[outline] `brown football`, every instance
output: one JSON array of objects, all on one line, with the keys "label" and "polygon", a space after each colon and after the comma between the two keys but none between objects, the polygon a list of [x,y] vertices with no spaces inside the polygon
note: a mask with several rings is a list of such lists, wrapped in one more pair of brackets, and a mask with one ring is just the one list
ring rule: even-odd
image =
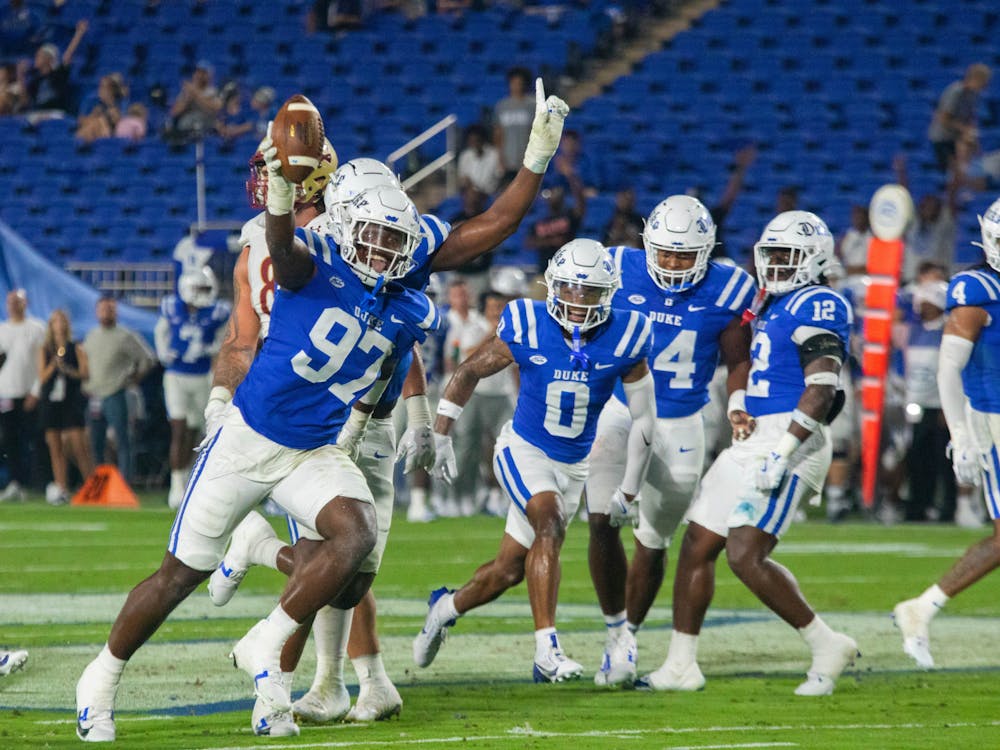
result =
[{"label": "brown football", "polygon": [[300,94],[295,94],[284,103],[274,118],[271,133],[272,139],[282,166],[282,174],[290,181],[297,184],[303,182],[316,167],[322,155],[325,136],[323,121],[319,112],[308,98]]}]

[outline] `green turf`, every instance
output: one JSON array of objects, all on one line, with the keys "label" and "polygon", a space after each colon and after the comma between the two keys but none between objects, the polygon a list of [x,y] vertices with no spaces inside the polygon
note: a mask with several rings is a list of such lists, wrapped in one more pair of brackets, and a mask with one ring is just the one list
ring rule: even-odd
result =
[{"label": "green turf", "polygon": [[[917,672],[903,653],[888,614],[896,600],[917,594],[983,533],[942,526],[829,525],[815,521],[792,527],[776,556],[796,574],[809,600],[830,623],[856,636],[864,656],[828,699],[797,699],[791,694],[808,664],[808,651],[795,633],[771,615],[720,565],[716,600],[700,642],[700,660],[709,682],[704,692],[687,695],[598,690],[589,682],[600,655],[603,634],[586,567],[586,530],[581,523],[571,527],[564,552],[559,621],[566,649],[589,668],[583,683],[541,687],[529,683],[533,642],[524,586],[461,620],[433,666],[425,671],[411,666],[409,643],[422,621],[428,589],[441,585],[457,586],[494,553],[503,527],[497,519],[474,518],[413,525],[398,518],[376,587],[386,663],[406,702],[400,720],[365,726],[304,727],[300,738],[267,741],[249,732],[249,685],[224,657],[231,643],[272,606],[282,579],[271,571],[253,570],[230,606],[215,610],[200,589],[131,661],[119,694],[118,746],[135,748],[312,747],[441,747],[615,748],[746,747],[881,748],[1000,747],[1000,727],[992,699],[1000,665],[991,648],[1000,626],[996,579],[989,579],[958,597],[934,623],[935,673]],[[143,498],[146,508],[136,511],[49,507],[38,501],[0,507],[0,644],[31,649],[26,671],[0,679],[0,748],[78,746],[73,730],[73,686],[84,665],[97,652],[128,589],[157,567],[172,519],[158,495]],[[655,668],[665,655],[670,620],[668,583],[640,636],[640,671]],[[295,690],[306,688],[312,668],[310,649]]]}]

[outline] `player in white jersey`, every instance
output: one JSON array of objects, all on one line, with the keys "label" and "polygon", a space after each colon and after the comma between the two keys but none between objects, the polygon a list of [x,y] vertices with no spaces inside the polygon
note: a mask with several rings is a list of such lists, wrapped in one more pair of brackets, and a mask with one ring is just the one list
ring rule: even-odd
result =
[{"label": "player in white jersey", "polygon": [[[375,601],[369,590],[354,611],[354,627],[350,615],[326,606],[319,612],[314,626],[319,666],[310,691],[295,703],[295,715],[314,721],[329,721],[344,718],[367,720],[389,717],[401,708],[400,696],[384,671],[375,628]],[[556,97],[545,97],[540,78],[536,83],[536,114],[522,170],[486,211],[451,231],[447,224],[430,215],[421,217],[424,241],[415,253],[414,267],[404,283],[422,289],[432,271],[453,270],[496,247],[514,231],[533,203],[549,160],[557,148],[568,107]],[[266,284],[253,288],[255,263],[234,269],[235,287],[247,290],[247,267],[251,272],[249,293],[238,297],[232,320],[240,319],[219,356],[222,369],[215,374],[215,408],[222,410],[250,364],[254,324],[244,297],[254,304],[269,297]],[[380,549],[384,549],[394,498],[391,459],[395,436],[389,422],[393,401],[379,404],[362,443],[359,463],[374,494],[380,522]],[[366,187],[395,179],[381,163],[371,159],[354,159],[339,167],[326,188],[327,215],[307,217],[312,227],[328,224],[328,230],[336,240],[344,223],[339,208]],[[406,457],[407,471],[420,464],[433,463],[433,442],[426,444],[430,434],[430,415],[419,354],[415,353],[416,368],[407,377],[402,395],[407,407],[408,426],[399,446],[398,455]],[[294,564],[293,551],[272,537],[268,527],[249,518],[246,529],[233,540],[239,542],[235,561],[227,554],[226,569],[236,571],[238,580],[250,564],[262,564],[289,572]],[[351,708],[342,673],[346,633],[351,635],[345,649],[357,668],[361,690],[356,706]],[[289,653],[282,656],[282,668],[292,670],[297,663],[302,643],[293,639],[289,644]]]},{"label": "player in white jersey", "polygon": [[[279,665],[283,643],[324,604],[335,601],[345,608],[357,603],[356,572],[374,547],[377,531],[374,502],[363,476],[349,457],[355,448],[342,432],[356,402],[373,407],[397,353],[407,351],[440,322],[437,310],[424,295],[395,285],[409,267],[419,238],[418,216],[410,200],[399,190],[375,189],[354,200],[361,219],[351,227],[350,238],[340,247],[312,233],[295,234],[293,215],[294,189],[282,176],[275,147],[263,151],[269,172],[265,232],[279,287],[275,294],[274,327],[234,397],[233,407],[203,447],[170,536],[168,550],[158,571],[132,590],[113,627],[106,648],[85,670],[77,685],[78,735],[89,742],[115,739],[114,698],[126,661],[153,633],[174,608],[217,566],[230,533],[255,504],[269,494],[296,520],[317,530],[323,539],[301,548],[301,560],[274,610],[232,648],[233,663],[252,677],[261,712],[254,715],[253,730],[267,729],[272,720],[290,720],[291,697]],[[343,330],[336,344],[328,337],[336,326]]]},{"label": "player in white jersey", "polygon": [[459,616],[500,596],[505,591],[526,579],[535,628],[536,647],[533,670],[535,682],[560,682],[581,677],[583,667],[563,654],[555,627],[560,565],[559,556],[568,523],[576,513],[588,471],[588,458],[601,408],[621,381],[633,423],[628,436],[627,464],[615,493],[629,503],[638,492],[650,459],[655,421],[655,396],[646,358],[650,347],[651,321],[638,311],[612,309],[611,300],[619,285],[618,273],[608,252],[594,240],[576,239],[557,250],[546,271],[547,297],[545,303],[521,298],[506,305],[496,332],[460,364],[445,390],[438,407],[435,434],[438,444],[436,474],[449,482],[458,474],[449,432],[479,381],[515,363],[519,366],[520,384],[513,419],[504,426],[494,448],[494,471],[510,502],[505,531],[496,557],[479,568],[471,580],[455,592],[440,588],[431,593],[425,625],[413,642],[414,662],[424,668],[434,660],[448,629]]},{"label": "player in white jersey", "polygon": [[[633,683],[637,671],[636,634],[654,601],[662,583],[670,541],[693,496],[704,466],[705,447],[702,412],[709,400],[708,389],[720,357],[728,369],[727,397],[736,411],[739,394],[744,391],[750,365],[748,328],[741,325],[741,315],[755,295],[753,277],[737,267],[710,262],[716,231],[711,215],[699,200],[678,194],[660,202],[649,215],[643,234],[644,249],[619,247],[610,249],[623,283],[612,302],[614,307],[647,313],[652,323],[651,367],[656,393],[657,418],[652,461],[637,509],[616,503],[615,491],[621,482],[627,455],[627,441],[632,421],[621,394],[610,400],[600,414],[586,489],[590,541],[588,557],[591,575],[607,628],[605,648],[594,682],[608,686]],[[636,526],[634,554],[629,564],[618,528],[624,523]],[[749,419],[741,410],[741,424]]]},{"label": "player in white jersey", "polygon": [[958,482],[965,485],[983,485],[988,514],[992,524],[992,534],[969,548],[943,577],[918,597],[897,604],[893,613],[895,623],[903,635],[903,650],[925,669],[935,666],[929,645],[929,624],[948,601],[1000,566],[1000,387],[1000,281],[1000,202],[998,198],[980,219],[982,242],[986,262],[982,267],[956,274],[949,284],[946,304],[949,312],[942,338],[937,380],[941,404],[950,431],[953,468]]},{"label": "player in white jersey", "polygon": [[721,453],[705,475],[687,514],[688,526],[682,542],[673,589],[673,632],[665,663],[638,684],[656,690],[699,690],[706,682],[696,661],[698,636],[714,592],[714,564],[723,549],[733,572],[759,599],[799,632],[813,653],[807,679],[794,692],[801,696],[829,695],[842,671],[858,654],[854,639],[830,629],[807,603],[790,571],[769,557],[802,501],[820,493],[832,456],[829,425],[843,399],[837,395],[838,374],[848,350],[852,310],[844,298],[824,283],[824,273],[835,261],[832,238],[823,220],[810,212],[792,211],[779,214],[767,225],[754,249],[755,264],[762,295],[754,305],[752,363],[742,410],[753,419],[734,428],[734,444]]},{"label": "player in white jersey", "polygon": [[217,280],[209,267],[204,267],[186,272],[179,277],[177,293],[164,298],[161,303],[161,315],[154,332],[157,356],[165,369],[163,380],[164,398],[171,431],[169,458],[171,469],[171,477],[168,501],[169,508],[176,509],[180,506],[193,456],[193,450],[204,428],[203,414],[211,388],[211,359],[219,350],[230,311],[229,303],[217,301]]}]

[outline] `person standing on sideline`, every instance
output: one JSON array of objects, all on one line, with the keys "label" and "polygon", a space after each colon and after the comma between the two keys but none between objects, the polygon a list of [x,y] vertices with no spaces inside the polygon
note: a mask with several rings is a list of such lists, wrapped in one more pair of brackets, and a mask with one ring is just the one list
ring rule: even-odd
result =
[{"label": "person standing on sideline", "polygon": [[109,425],[114,429],[117,448],[117,465],[126,482],[132,479],[132,453],[126,399],[126,387],[141,382],[155,364],[154,354],[147,344],[133,330],[117,325],[117,302],[113,297],[103,296],[96,303],[96,315],[99,325],[88,332],[83,345],[90,367],[90,374],[83,387],[90,397],[88,424],[94,460],[98,463],[103,463],[106,439],[106,430]]},{"label": "person standing on sideline", "polygon": [[31,465],[31,449],[33,429],[31,412],[38,402],[34,388],[37,381],[37,353],[44,341],[45,329],[41,322],[27,316],[27,295],[24,289],[16,289],[9,292],[6,299],[8,320],[0,324],[0,428],[3,451],[6,455],[10,481],[0,495],[0,501],[25,499],[24,487],[30,482]]},{"label": "person standing on sideline", "polygon": [[86,403],[82,391],[82,381],[90,377],[87,357],[82,345],[73,340],[70,322],[65,311],[57,309],[50,315],[43,344],[38,353],[38,375],[41,386],[39,417],[49,451],[53,481],[46,489],[46,500],[53,505],[61,505],[69,500],[69,491],[66,449],[71,453],[83,480],[93,472],[93,461],[85,432],[85,419]]},{"label": "person standing on sideline", "polygon": [[928,669],[935,665],[929,646],[929,624],[948,601],[1000,566],[1000,392],[996,386],[1000,381],[1000,202],[998,198],[980,220],[986,265],[954,275],[948,287],[947,305],[949,316],[944,328],[940,351],[937,380],[940,399],[951,436],[951,455],[956,479],[963,485],[984,485],[987,508],[992,525],[992,535],[971,546],[942,578],[916,598],[901,602],[893,609],[893,618],[903,637],[903,651],[914,659],[919,666]]}]

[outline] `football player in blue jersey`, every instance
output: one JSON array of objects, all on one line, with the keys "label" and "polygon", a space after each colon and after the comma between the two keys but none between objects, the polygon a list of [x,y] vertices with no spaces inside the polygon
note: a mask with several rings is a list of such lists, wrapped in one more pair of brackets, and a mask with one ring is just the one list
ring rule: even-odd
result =
[{"label": "football player in blue jersey", "polygon": [[1000,276],[1000,202],[998,198],[980,219],[985,264],[979,268],[956,274],[949,283],[946,303],[949,312],[942,338],[937,380],[941,403],[950,432],[953,469],[959,484],[984,486],[987,510],[992,523],[992,535],[971,546],[943,577],[918,597],[897,604],[893,613],[895,623],[903,635],[903,650],[925,669],[935,666],[929,645],[929,624],[948,601],[1000,566],[1000,393]]},{"label": "football player in blue jersey", "polygon": [[627,503],[638,493],[651,455],[655,417],[655,397],[647,363],[651,334],[651,321],[639,311],[613,310],[610,302],[620,284],[617,270],[607,250],[594,240],[578,239],[564,245],[551,260],[545,275],[548,292],[545,302],[520,299],[506,305],[495,335],[488,339],[459,366],[445,390],[437,412],[435,435],[438,442],[436,474],[449,482],[457,474],[449,432],[479,380],[516,362],[520,372],[520,385],[513,419],[504,426],[494,450],[494,471],[510,502],[505,531],[496,557],[478,569],[471,580],[454,593],[442,587],[431,594],[425,625],[413,642],[414,660],[422,668],[432,663],[448,629],[459,616],[500,596],[505,591],[526,578],[535,627],[536,645],[533,674],[536,682],[559,682],[580,677],[584,668],[564,655],[554,625],[559,582],[559,555],[567,525],[577,510],[588,469],[587,457],[595,435],[599,412],[621,380],[633,424],[628,439],[627,465],[617,491]]},{"label": "football player in blue jersey", "polygon": [[377,527],[372,495],[353,458],[357,435],[341,435],[356,401],[374,407],[397,353],[407,351],[439,323],[437,310],[424,295],[396,284],[409,270],[419,238],[419,214],[402,191],[386,188],[370,189],[353,200],[358,215],[342,245],[294,228],[294,186],[282,177],[274,146],[265,150],[269,173],[265,234],[278,286],[268,338],[237,391],[221,426],[204,443],[170,534],[168,549],[159,570],[133,589],[115,622],[105,648],[86,668],[77,685],[77,734],[86,741],[112,741],[115,737],[114,698],[126,661],[153,634],[168,614],[217,568],[229,536],[245,515],[268,494],[297,521],[319,532],[323,540],[300,543],[300,559],[276,608],[232,648],[233,663],[252,677],[257,698],[253,728],[263,732],[273,720],[292,727],[290,691],[279,665],[283,643],[322,606],[333,601],[348,609],[359,599],[356,573],[376,544]]},{"label": "football player in blue jersey", "polygon": [[840,673],[859,655],[854,639],[832,630],[808,605],[790,571],[769,557],[801,502],[819,495],[832,458],[829,424],[838,409],[838,374],[847,353],[852,312],[846,300],[824,283],[824,273],[835,263],[834,244],[828,228],[818,216],[804,211],[787,211],[771,220],[753,249],[760,294],[754,305],[752,363],[743,404],[730,404],[730,411],[746,412],[752,421],[734,425],[734,442],[709,468],[687,513],[688,527],[683,538],[673,589],[673,632],[665,664],[638,683],[656,690],[699,690],[705,681],[696,659],[698,637],[714,591],[714,564],[723,549],[733,573],[765,604],[799,632],[813,653],[807,679],[794,691],[798,695],[829,695]]},{"label": "football player in blue jersey", "polygon": [[203,413],[210,395],[212,358],[219,350],[231,308],[227,302],[217,300],[218,284],[214,274],[208,266],[180,275],[177,293],[164,298],[161,303],[161,316],[157,323],[154,334],[157,355],[165,370],[163,378],[164,399],[171,430],[169,457],[171,476],[168,501],[169,508],[177,509],[183,497],[194,448],[205,425]]},{"label": "football player in blue jersey", "polygon": [[[749,419],[740,402],[750,367],[749,330],[740,324],[742,312],[750,305],[756,290],[752,276],[739,268],[710,261],[717,233],[711,215],[701,202],[691,196],[674,195],[659,203],[648,218],[643,234],[644,249],[620,247],[610,249],[623,284],[611,302],[615,309],[643,311],[652,321],[652,347],[649,355],[655,387],[657,422],[652,459],[639,504],[627,505],[618,493],[627,456],[627,442],[632,421],[620,387],[602,410],[592,451],[586,493],[590,532],[589,567],[607,628],[606,646],[595,681],[599,685],[631,684],[636,676],[637,651],[635,634],[655,600],[663,580],[668,545],[695,492],[702,471],[705,450],[702,410],[709,400],[708,387],[720,358],[728,369],[728,388],[734,424],[746,425]],[[635,525],[635,552],[629,565],[619,531],[622,523]]]},{"label": "football player in blue jersey", "polygon": [[[360,721],[385,718],[399,712],[403,702],[383,667],[375,626],[375,601],[369,590],[353,613],[328,606],[320,610],[314,623],[317,652],[317,670],[310,690],[293,704],[296,716],[321,723],[343,718]],[[540,78],[536,83],[536,115],[521,172],[484,213],[469,220],[452,232],[450,226],[432,215],[421,216],[421,241],[414,254],[412,268],[401,283],[422,291],[432,271],[451,270],[496,247],[513,232],[531,206],[550,158],[557,148],[568,106],[555,96],[546,97]],[[363,435],[358,463],[375,498],[379,529],[376,549],[362,567],[361,573],[376,574],[393,514],[393,454],[404,460],[407,473],[417,466],[433,466],[434,446],[422,367],[417,349],[413,350],[413,367],[408,374],[409,356],[402,357]],[[218,605],[228,601],[250,564],[257,562],[290,573],[296,560],[291,547],[281,545],[265,521],[252,513],[237,531],[226,557],[210,580],[210,592]],[[399,183],[389,169],[374,159],[358,158],[338,167],[324,193],[327,212],[308,225],[341,240],[347,222],[351,200],[366,188]],[[227,362],[224,372],[216,374],[216,410],[224,408],[250,363],[245,357],[228,357],[228,341],[219,357]],[[240,334],[230,336],[234,351],[248,351],[257,341],[252,311],[246,312]],[[360,691],[356,705],[351,707],[342,672],[345,649],[358,671]],[[282,668],[289,672],[297,666],[305,631],[290,639],[282,656]],[[407,408],[407,428],[396,447],[391,411],[401,395]],[[262,296],[253,287],[251,275],[250,303]],[[302,532],[308,537],[311,532],[298,526],[292,541]]]}]

